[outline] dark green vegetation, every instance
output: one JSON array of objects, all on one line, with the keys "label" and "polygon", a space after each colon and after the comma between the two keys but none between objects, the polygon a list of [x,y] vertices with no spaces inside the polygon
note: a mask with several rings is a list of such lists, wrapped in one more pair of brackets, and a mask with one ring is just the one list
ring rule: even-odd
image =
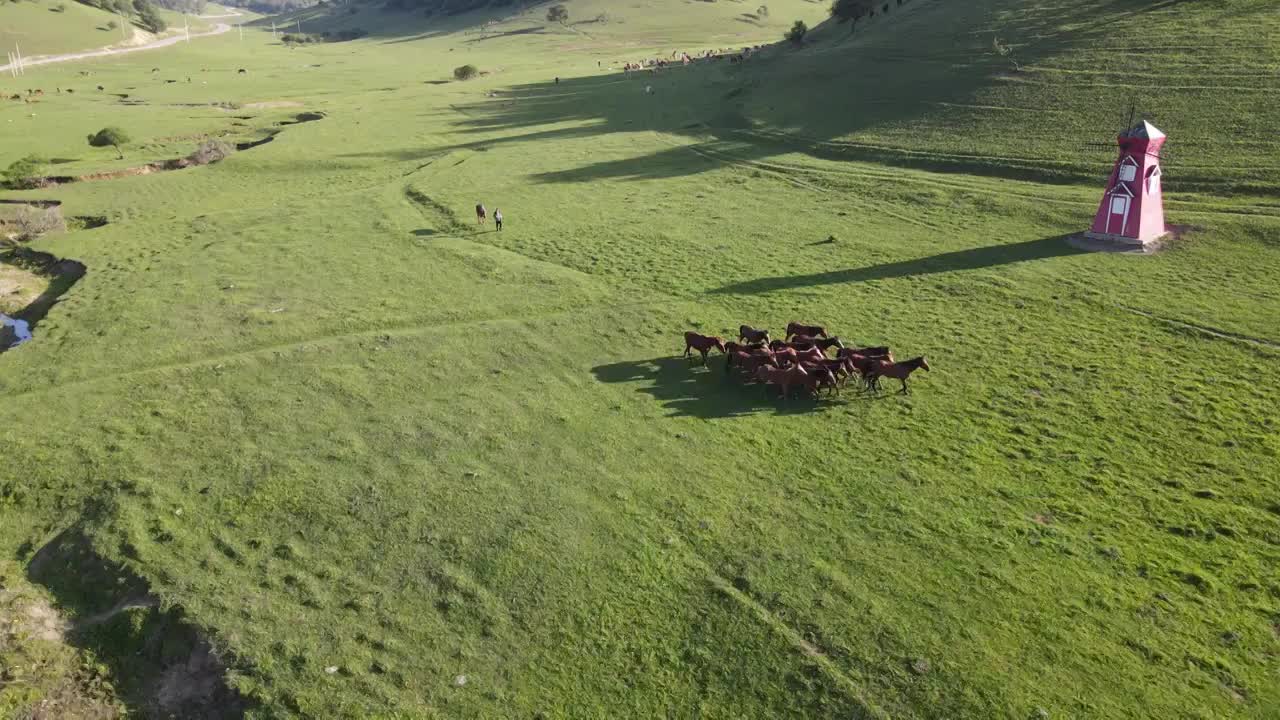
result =
[{"label": "dark green vegetation", "polygon": [[[107,226],[42,237],[31,246],[88,267],[35,327],[36,340],[0,357],[0,550],[22,565],[22,593],[46,597],[70,623],[100,631],[63,633],[78,654],[28,643],[5,653],[48,660],[102,701],[155,708],[154,680],[217,647],[231,685],[252,716],[371,717],[1137,717],[1274,717],[1280,704],[1280,472],[1280,206],[1275,159],[1279,20],[1273,2],[914,0],[849,29],[812,2],[771,3],[769,17],[742,18],[742,3],[652,3],[637,9],[569,2],[569,16],[608,22],[547,24],[544,7],[410,25],[423,14],[324,8],[299,13],[304,33],[368,28],[369,39],[288,49],[259,31],[96,65],[86,81],[69,65],[41,77],[77,94],[0,107],[16,132],[0,136],[0,166],[35,152],[69,177],[119,170],[119,177],[4,194],[15,199],[59,198],[68,216],[106,216]],[[677,358],[684,329],[729,335],[742,321],[778,331],[789,320],[820,322],[850,340],[930,358],[912,396],[783,402]],[[1078,253],[1063,238],[1089,225],[1112,150],[1131,103],[1171,136],[1165,175],[1170,220],[1185,232],[1166,252],[1148,257]],[[688,50],[775,41],[797,17],[813,25],[803,46],[629,79],[605,66]],[[211,166],[129,175],[132,166],[184,156],[208,136],[249,148]],[[129,160],[83,146],[82,137],[107,123],[130,132]],[[27,708],[57,680],[0,691],[0,710]],[[479,200],[507,215],[503,234],[476,230],[470,209]],[[450,84],[451,69],[470,62],[492,74]]]},{"label": "dark green vegetation", "polygon": [[121,160],[124,156],[120,146],[130,143],[130,139],[125,131],[116,127],[107,127],[87,136],[87,141],[90,146],[97,147],[112,147],[116,149]]}]

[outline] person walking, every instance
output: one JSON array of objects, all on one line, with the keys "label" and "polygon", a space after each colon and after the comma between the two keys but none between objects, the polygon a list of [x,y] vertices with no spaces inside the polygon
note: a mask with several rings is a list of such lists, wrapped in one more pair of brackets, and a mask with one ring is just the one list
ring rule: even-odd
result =
[{"label": "person walking", "polygon": [[503,223],[503,216],[500,209],[495,208],[493,213],[493,217],[495,224],[496,230],[500,232],[502,231]]}]

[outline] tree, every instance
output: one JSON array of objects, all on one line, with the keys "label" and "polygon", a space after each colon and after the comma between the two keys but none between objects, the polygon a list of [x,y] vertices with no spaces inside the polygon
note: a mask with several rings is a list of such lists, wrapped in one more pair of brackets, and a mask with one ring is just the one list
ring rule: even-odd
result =
[{"label": "tree", "polygon": [[557,4],[550,7],[547,12],[546,19],[550,22],[557,22],[563,25],[568,19],[569,15],[566,7],[561,4]]},{"label": "tree", "polygon": [[860,19],[868,14],[872,9],[872,2],[869,0],[834,0],[830,9],[830,14],[841,22],[852,20],[856,23]]},{"label": "tree", "polygon": [[134,0],[134,5],[137,11],[140,24],[149,31],[155,33],[163,32],[167,27],[167,23],[159,13],[153,4],[146,0]]},{"label": "tree", "polygon": [[125,158],[120,146],[130,142],[128,135],[121,129],[117,127],[106,127],[96,133],[88,136],[88,144],[94,147],[114,147],[119,154],[120,159]]},{"label": "tree", "polygon": [[0,174],[9,187],[15,189],[30,189],[36,187],[39,179],[43,174],[43,167],[47,161],[43,158],[35,155],[29,155],[14,162]]},{"label": "tree", "polygon": [[784,35],[785,39],[796,45],[801,45],[808,30],[807,25],[801,20],[797,20],[789,31]]},{"label": "tree", "polygon": [[475,78],[479,73],[475,65],[467,64],[454,69],[453,73],[454,79],[462,81],[469,80]]}]

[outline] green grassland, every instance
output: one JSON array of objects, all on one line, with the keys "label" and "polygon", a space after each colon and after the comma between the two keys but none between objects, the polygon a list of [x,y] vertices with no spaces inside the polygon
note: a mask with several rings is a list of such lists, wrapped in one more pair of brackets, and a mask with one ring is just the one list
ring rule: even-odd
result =
[{"label": "green grassland", "polygon": [[12,51],[16,44],[25,56],[48,55],[89,49],[122,42],[121,30],[108,28],[107,23],[113,21],[122,23],[120,18],[105,11],[69,0],[54,2],[49,0],[0,3],[0,45],[7,51]]},{"label": "green grassland", "polygon": [[[4,193],[5,198],[60,199],[65,214],[107,217],[109,225],[45,237],[32,246],[89,268],[35,328],[36,340],[0,357],[0,551],[26,568],[14,597],[47,597],[66,618],[75,657],[37,645],[4,656],[48,668],[52,680],[0,688],[0,715],[63,692],[62,676],[88,678],[87,702],[154,711],[154,689],[201,634],[218,649],[251,717],[1110,717],[1271,718],[1280,710],[1280,212],[1275,171],[1276,11],[1256,0],[1023,2],[914,0],[858,27],[820,25],[805,48],[774,48],[744,64],[705,64],[627,79],[616,64],[686,50],[774,42],[796,17],[818,26],[826,8],[809,2],[771,3],[763,21],[744,3],[569,2],[570,25],[546,25],[539,9],[433,18],[365,9],[302,12],[303,32],[362,27],[366,39],[286,48],[263,25],[150,53],[40,69],[40,83],[77,91],[0,107],[0,165],[37,151],[63,176],[182,157],[202,138],[274,139],[212,166]],[[848,340],[930,358],[911,395],[784,401],[678,357],[685,329],[729,335],[742,322],[779,330],[790,320],[820,322]],[[1177,241],[1155,256],[1082,253],[1063,240],[1088,226],[1112,157],[1087,145],[1110,140],[1127,112],[1128,84],[1142,84],[1138,107],[1171,135],[1165,180]],[[127,129],[126,160],[83,141],[104,124]],[[470,209],[479,200],[505,211],[504,233],[476,229]],[[161,606],[112,611],[143,587]],[[1014,46],[1021,70],[991,50],[993,35]],[[446,82],[466,62],[489,74],[469,82]]]}]

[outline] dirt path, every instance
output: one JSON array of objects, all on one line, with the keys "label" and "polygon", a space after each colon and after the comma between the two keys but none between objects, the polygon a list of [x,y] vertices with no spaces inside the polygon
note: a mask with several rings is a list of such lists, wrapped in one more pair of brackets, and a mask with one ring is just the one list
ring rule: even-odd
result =
[{"label": "dirt path", "polygon": [[[51,56],[35,56],[23,59],[23,67],[27,68],[38,65],[66,62],[100,57],[117,55],[167,47],[182,42],[187,39],[183,33],[168,37],[137,46],[112,48],[108,47],[95,50]],[[225,33],[232,29],[231,25],[224,23],[218,23],[212,30],[190,34],[191,39],[217,35]],[[0,65],[0,71],[6,71],[10,69],[12,64]],[[241,15],[236,13],[232,15],[220,15],[211,17],[231,17]]]}]

